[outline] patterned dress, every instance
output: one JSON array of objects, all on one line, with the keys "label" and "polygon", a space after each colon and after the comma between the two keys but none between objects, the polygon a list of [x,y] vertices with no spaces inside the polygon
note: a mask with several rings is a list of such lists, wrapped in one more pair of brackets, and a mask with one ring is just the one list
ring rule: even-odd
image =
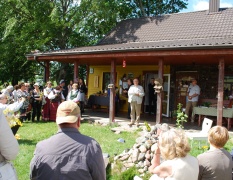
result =
[{"label": "patterned dress", "polygon": [[49,101],[48,96],[53,89],[51,88],[46,87],[43,92],[44,92],[44,96],[45,98],[46,104],[43,105],[42,118],[44,121],[48,121],[50,116],[50,99]]}]

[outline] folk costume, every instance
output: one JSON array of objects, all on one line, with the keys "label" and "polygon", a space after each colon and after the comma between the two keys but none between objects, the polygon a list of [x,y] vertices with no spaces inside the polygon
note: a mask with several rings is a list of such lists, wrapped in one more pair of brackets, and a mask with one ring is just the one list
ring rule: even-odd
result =
[{"label": "folk costume", "polygon": [[42,117],[44,121],[48,121],[50,116],[50,101],[48,97],[50,93],[53,89],[54,88],[50,88],[46,87],[43,91],[44,93],[44,97],[46,102],[43,106]]},{"label": "folk costume", "polygon": [[57,109],[60,103],[65,100],[65,99],[61,91],[59,90],[54,89],[54,90],[51,91],[48,96],[48,99],[50,99],[50,109],[49,120],[54,121],[56,121],[56,117]]}]

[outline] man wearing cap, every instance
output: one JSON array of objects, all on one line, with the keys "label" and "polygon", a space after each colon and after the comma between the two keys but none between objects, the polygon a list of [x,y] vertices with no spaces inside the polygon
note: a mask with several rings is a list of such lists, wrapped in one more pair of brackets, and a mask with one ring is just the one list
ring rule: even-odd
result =
[{"label": "man wearing cap", "polygon": [[62,89],[62,93],[65,99],[67,98],[68,92],[68,87],[65,86],[65,80],[62,79],[62,81],[61,79],[59,84]]},{"label": "man wearing cap", "polygon": [[31,160],[30,169],[30,179],[35,179],[39,180],[52,179],[87,180],[106,180],[106,174],[102,151],[98,143],[94,139],[87,136],[81,134],[78,129],[80,126],[80,110],[77,104],[72,101],[65,101],[59,105],[57,112],[56,122],[59,127],[57,134],[53,136],[48,139],[42,141],[37,144],[33,159]]},{"label": "man wearing cap", "polygon": [[[197,80],[196,79],[192,79],[192,82],[189,87],[187,92],[188,96],[188,100],[186,104],[186,108],[185,113],[189,118],[189,114],[190,110],[194,110],[192,109],[197,106],[198,100],[198,98],[200,94],[200,88],[197,84]],[[196,117],[192,116],[191,118],[191,122],[194,122],[194,118]]]}]

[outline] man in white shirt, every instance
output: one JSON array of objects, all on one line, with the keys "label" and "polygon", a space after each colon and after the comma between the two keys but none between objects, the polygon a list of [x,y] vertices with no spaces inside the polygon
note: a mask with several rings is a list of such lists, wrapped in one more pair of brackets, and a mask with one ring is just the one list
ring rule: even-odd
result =
[{"label": "man in white shirt", "polygon": [[[185,113],[188,117],[189,115],[190,110],[194,110],[192,109],[197,106],[198,100],[198,98],[200,94],[200,88],[197,84],[197,80],[195,79],[193,79],[192,82],[189,87],[187,92],[188,94],[188,100],[186,104],[186,108]],[[191,122],[194,122],[194,116],[191,117]]]},{"label": "man in white shirt", "polygon": [[[135,123],[135,119],[136,121],[136,125],[139,126],[140,115],[141,111],[141,106],[144,94],[144,92],[143,87],[139,85],[139,81],[136,77],[133,81],[133,84],[135,85],[130,86],[130,88],[128,92],[128,101],[131,105],[131,123],[128,125],[131,126]],[[136,113],[136,118],[135,115],[135,111]]]}]

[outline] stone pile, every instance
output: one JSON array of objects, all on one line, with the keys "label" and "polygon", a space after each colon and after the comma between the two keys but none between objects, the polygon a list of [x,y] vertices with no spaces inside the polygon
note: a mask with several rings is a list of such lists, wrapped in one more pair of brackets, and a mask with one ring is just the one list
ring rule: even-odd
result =
[{"label": "stone pile", "polygon": [[138,169],[139,173],[143,173],[148,171],[148,169],[151,165],[151,161],[155,152],[157,148],[157,139],[158,139],[156,135],[157,131],[157,127],[156,126],[152,126],[150,132],[147,132],[146,128],[142,131],[142,136],[136,139],[136,142],[131,149],[124,150],[121,154],[114,157],[114,161],[113,166],[114,168],[115,163],[118,161],[122,162],[123,167],[122,168],[122,172],[126,170],[131,167],[136,166]]}]

